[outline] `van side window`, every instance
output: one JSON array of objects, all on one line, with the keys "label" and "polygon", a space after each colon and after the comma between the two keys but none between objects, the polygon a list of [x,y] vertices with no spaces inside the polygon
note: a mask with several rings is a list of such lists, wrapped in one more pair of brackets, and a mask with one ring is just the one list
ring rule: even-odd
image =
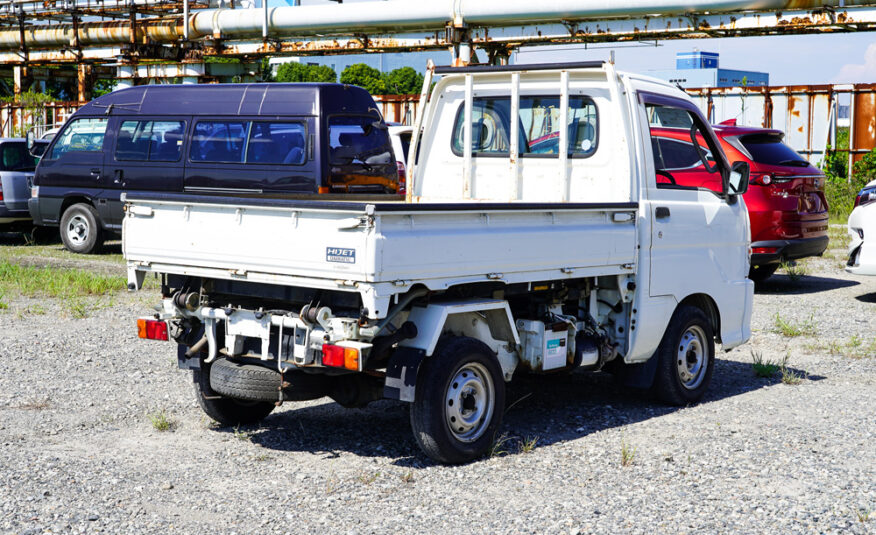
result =
[{"label": "van side window", "polygon": [[121,161],[129,160],[136,161],[157,161],[174,162],[179,160],[184,137],[185,125],[184,121],[123,121],[119,129],[115,152],[115,159]]},{"label": "van side window", "polygon": [[648,104],[646,108],[650,127],[651,142],[655,168],[656,188],[707,189],[720,194],[723,190],[723,180],[720,171],[715,168],[715,159],[700,128],[696,123],[688,110],[668,106]]},{"label": "van side window", "polygon": [[191,144],[190,159],[196,162],[213,162],[242,163],[248,123],[239,121],[201,121],[196,124]]},{"label": "van side window", "polygon": [[81,151],[86,152],[101,152],[108,122],[107,118],[81,118],[70,122],[59,135],[54,145],[50,156],[52,160],[60,158],[64,153]]},{"label": "van side window", "polygon": [[306,157],[305,128],[303,124],[294,122],[253,122],[250,131],[247,147],[246,162],[254,164],[304,164]]},{"label": "van side window", "polygon": [[[485,97],[472,99],[472,151],[473,155],[490,156],[508,155],[510,148],[510,119],[510,99],[506,97]],[[452,151],[459,156],[463,155],[465,143],[464,139],[465,131],[464,126],[465,116],[463,103],[458,111],[452,139]]]}]

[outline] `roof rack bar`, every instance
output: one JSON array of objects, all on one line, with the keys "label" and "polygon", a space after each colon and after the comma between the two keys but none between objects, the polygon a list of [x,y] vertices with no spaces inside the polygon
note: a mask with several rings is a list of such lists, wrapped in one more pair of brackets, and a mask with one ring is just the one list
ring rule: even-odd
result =
[{"label": "roof rack bar", "polygon": [[586,62],[548,63],[534,64],[492,65],[479,65],[463,67],[441,66],[435,68],[435,74],[474,73],[504,72],[515,71],[561,70],[578,69],[602,69],[605,61],[588,61]]}]

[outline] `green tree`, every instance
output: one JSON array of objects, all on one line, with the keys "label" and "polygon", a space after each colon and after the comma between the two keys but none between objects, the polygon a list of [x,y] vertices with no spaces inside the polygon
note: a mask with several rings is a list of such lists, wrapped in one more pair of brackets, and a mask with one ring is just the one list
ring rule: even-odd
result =
[{"label": "green tree", "polygon": [[114,79],[99,79],[94,82],[92,89],[92,97],[97,98],[104,95],[109,93],[115,90],[118,84],[118,80]]},{"label": "green tree", "polygon": [[289,62],[281,65],[277,68],[276,79],[279,82],[329,82],[333,83],[337,81],[337,76],[334,70],[330,67],[323,65],[307,65],[296,62]]},{"label": "green tree", "polygon": [[424,76],[411,67],[403,67],[392,71],[386,76],[386,85],[387,91],[391,94],[418,94],[422,88]]},{"label": "green tree", "polygon": [[344,84],[354,85],[362,87],[368,91],[371,95],[386,94],[387,90],[386,81],[381,72],[376,69],[365,64],[360,63],[346,67],[341,74],[340,78],[340,82]]}]

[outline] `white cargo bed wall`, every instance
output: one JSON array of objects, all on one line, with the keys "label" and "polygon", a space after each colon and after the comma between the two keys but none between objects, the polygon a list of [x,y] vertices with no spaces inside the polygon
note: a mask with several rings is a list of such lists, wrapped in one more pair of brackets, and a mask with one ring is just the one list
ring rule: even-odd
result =
[{"label": "white cargo bed wall", "polygon": [[636,205],[632,203],[613,205],[475,205],[454,207],[397,205],[387,207],[355,205],[360,210],[295,209],[278,206],[239,206],[219,204],[174,202],[148,199],[130,202],[124,224],[124,252],[130,269],[328,288],[344,287],[354,291],[356,282],[388,286],[377,293],[385,295],[406,291],[406,287],[419,282],[434,290],[461,283],[494,280],[521,282],[634,272],[636,253]]},{"label": "white cargo bed wall", "polygon": [[273,206],[236,206],[224,204],[192,203],[152,200],[139,200],[129,205],[123,226],[123,252],[129,264],[156,271],[228,278],[239,278],[270,282],[280,276],[327,279],[373,280],[375,263],[373,259],[372,234],[363,222],[369,219],[363,211],[289,208]]}]

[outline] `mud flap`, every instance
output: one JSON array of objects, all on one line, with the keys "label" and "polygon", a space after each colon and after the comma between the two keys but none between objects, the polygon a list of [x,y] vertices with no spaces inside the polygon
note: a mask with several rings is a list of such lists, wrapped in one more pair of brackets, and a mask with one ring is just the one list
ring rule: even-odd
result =
[{"label": "mud flap", "polygon": [[200,364],[201,360],[198,354],[190,357],[185,356],[187,351],[188,351],[189,347],[183,344],[178,344],[178,368],[186,370],[196,370],[200,369]]},{"label": "mud flap", "polygon": [[648,360],[642,363],[630,364],[626,364],[620,367],[620,371],[618,377],[623,385],[630,388],[643,389],[649,389],[653,384],[656,373],[658,361],[656,353]]},{"label": "mud flap", "polygon": [[408,402],[413,402],[415,398],[416,382],[419,367],[426,355],[425,350],[411,347],[398,347],[393,353],[387,366],[384,390],[384,397],[388,399],[395,399]]}]

